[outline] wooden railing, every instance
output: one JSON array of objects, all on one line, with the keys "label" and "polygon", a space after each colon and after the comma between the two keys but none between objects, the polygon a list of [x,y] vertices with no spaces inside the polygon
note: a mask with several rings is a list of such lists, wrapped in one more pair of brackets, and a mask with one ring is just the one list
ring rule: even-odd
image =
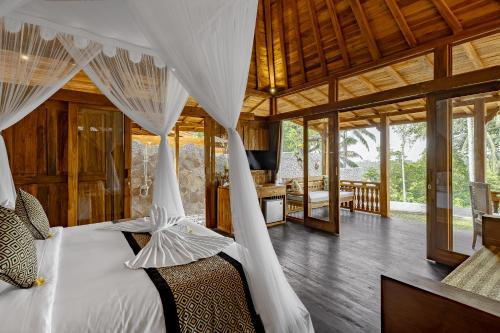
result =
[{"label": "wooden railing", "polygon": [[[350,181],[352,180],[340,180],[340,190],[352,192],[354,193],[354,209],[360,211],[372,213],[376,214],[380,214],[380,183],[378,182]],[[309,191],[318,191],[324,188],[322,177],[310,177],[309,183]],[[303,210],[302,205],[292,205],[294,204],[288,201],[288,212],[293,212]],[[287,189],[289,190],[291,186],[291,179],[286,179]],[[349,208],[348,203],[344,203],[340,207]],[[301,185],[303,184],[302,178],[296,178]]]},{"label": "wooden railing", "polygon": [[[354,192],[354,209],[360,211],[368,212],[371,213],[380,214],[380,183],[376,182],[351,181],[347,180],[340,180],[340,189],[343,191],[347,191]],[[347,204],[342,204],[342,207],[348,208]]]}]

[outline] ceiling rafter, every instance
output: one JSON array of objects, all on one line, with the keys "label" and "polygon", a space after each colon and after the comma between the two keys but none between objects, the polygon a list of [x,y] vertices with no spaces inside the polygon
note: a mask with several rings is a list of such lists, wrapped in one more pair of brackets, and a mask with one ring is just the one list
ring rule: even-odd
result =
[{"label": "ceiling rafter", "polygon": [[259,30],[262,23],[262,19],[264,16],[264,0],[259,0],[258,12],[256,26],[256,32],[254,37],[255,43],[256,54],[255,55],[256,60],[257,76],[257,89],[269,89],[269,72],[266,41],[265,34],[259,33]]},{"label": "ceiling rafter", "polygon": [[349,0],[350,6],[354,14],[356,21],[367,44],[368,48],[373,60],[377,60],[377,59],[381,58],[381,54],[376,42],[375,38],[370,27],[369,26],[368,21],[365,14],[361,4],[360,4],[359,0]]},{"label": "ceiling rafter", "polygon": [[408,85],[409,83],[404,77],[391,66],[388,66],[384,68],[386,72],[390,76],[401,85]]},{"label": "ceiling rafter", "polygon": [[396,1],[397,0],[385,0],[385,3],[390,11],[396,22],[401,32],[407,43],[411,47],[416,47],[417,43],[416,39],[407,22],[403,14]]},{"label": "ceiling rafter", "polygon": [[264,102],[268,100],[269,99],[263,99],[259,102],[248,111],[251,113],[260,107]]},{"label": "ceiling rafter", "polygon": [[300,106],[294,102],[289,100],[287,97],[281,97],[280,99],[282,100],[293,107],[298,109],[299,110],[303,108],[303,107]]},{"label": "ceiling rafter", "polygon": [[280,45],[282,61],[282,66],[283,74],[285,89],[289,88],[288,87],[288,80],[287,61],[285,41],[284,28],[284,15],[283,0],[279,0],[277,1],[278,11],[279,31]]},{"label": "ceiling rafter", "polygon": [[322,71],[325,76],[328,75],[328,70],[327,66],[326,59],[322,45],[321,37],[319,27],[318,19],[313,0],[307,0],[309,14],[316,46],[317,52],[319,56],[321,65]]},{"label": "ceiling rafter", "polygon": [[298,92],[297,95],[308,102],[308,103],[313,105],[317,105],[318,104],[311,99],[303,94],[304,93]]},{"label": "ceiling rafter", "polygon": [[459,32],[463,30],[463,26],[462,25],[458,19],[444,0],[432,0],[433,3],[437,10],[453,32],[454,34]]},{"label": "ceiling rafter", "polygon": [[307,79],[304,60],[303,49],[302,41],[300,31],[300,26],[298,10],[298,6],[296,1],[291,1],[292,15],[295,34],[295,38],[297,45],[297,49],[299,65],[301,73],[302,81],[306,83]]},{"label": "ceiling rafter", "polygon": [[265,24],[266,46],[269,73],[270,83],[270,88],[275,88],[276,86],[274,59],[273,35],[272,30],[271,6],[271,0],[264,0],[265,4],[264,13]]},{"label": "ceiling rafter", "polygon": [[345,40],[344,38],[337,11],[333,0],[326,0],[330,18],[334,31],[341,54],[343,60],[346,67],[350,67],[350,60]]},{"label": "ceiling rafter", "polygon": [[467,56],[471,61],[476,69],[480,69],[484,68],[484,65],[477,51],[470,41],[462,44],[462,46]]}]

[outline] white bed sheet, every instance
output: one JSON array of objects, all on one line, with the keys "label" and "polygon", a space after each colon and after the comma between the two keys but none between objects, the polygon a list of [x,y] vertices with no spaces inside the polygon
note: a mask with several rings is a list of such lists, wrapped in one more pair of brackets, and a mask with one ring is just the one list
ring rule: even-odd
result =
[{"label": "white bed sheet", "polygon": [[58,271],[61,243],[63,235],[63,228],[57,227],[50,230],[53,236],[46,240],[35,240],[35,244],[37,251],[38,271],[37,276],[45,280],[45,284],[27,289],[21,289],[0,281],[0,323],[0,332],[5,333],[28,333],[36,332],[49,333],[51,330],[52,317],[57,283],[58,283]]},{"label": "white bed sheet", "polygon": [[[99,229],[103,224],[95,224],[64,229],[64,234],[61,250],[59,276],[54,307],[52,333],[81,332],[165,332],[165,324],[162,303],[156,288],[143,269],[132,270],[125,267],[124,263],[135,255],[121,232]],[[195,234],[216,234],[201,226],[189,222]],[[237,259],[237,244],[235,243],[223,251]]]}]

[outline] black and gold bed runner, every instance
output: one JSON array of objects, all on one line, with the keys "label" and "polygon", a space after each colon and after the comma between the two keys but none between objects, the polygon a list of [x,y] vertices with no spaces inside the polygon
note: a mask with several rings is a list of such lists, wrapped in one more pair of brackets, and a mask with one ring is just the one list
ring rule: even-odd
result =
[{"label": "black and gold bed runner", "polygon": [[[221,252],[220,254],[185,265],[161,268],[150,268],[144,269],[158,290],[162,303],[167,333],[186,332],[264,332],[260,317],[256,314],[242,266],[238,261]],[[149,233],[134,233],[122,232],[136,255],[147,243],[151,237]]]}]

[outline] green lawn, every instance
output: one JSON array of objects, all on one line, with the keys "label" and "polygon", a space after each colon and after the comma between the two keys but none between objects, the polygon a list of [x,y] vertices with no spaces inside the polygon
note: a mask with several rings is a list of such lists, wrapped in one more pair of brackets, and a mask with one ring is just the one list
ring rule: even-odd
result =
[{"label": "green lawn", "polygon": [[[424,223],[426,222],[426,214],[402,211],[391,211],[391,217],[403,220],[407,220],[416,221]],[[472,230],[472,218],[465,218],[457,216],[454,216],[453,223],[455,229],[466,230]]]}]

